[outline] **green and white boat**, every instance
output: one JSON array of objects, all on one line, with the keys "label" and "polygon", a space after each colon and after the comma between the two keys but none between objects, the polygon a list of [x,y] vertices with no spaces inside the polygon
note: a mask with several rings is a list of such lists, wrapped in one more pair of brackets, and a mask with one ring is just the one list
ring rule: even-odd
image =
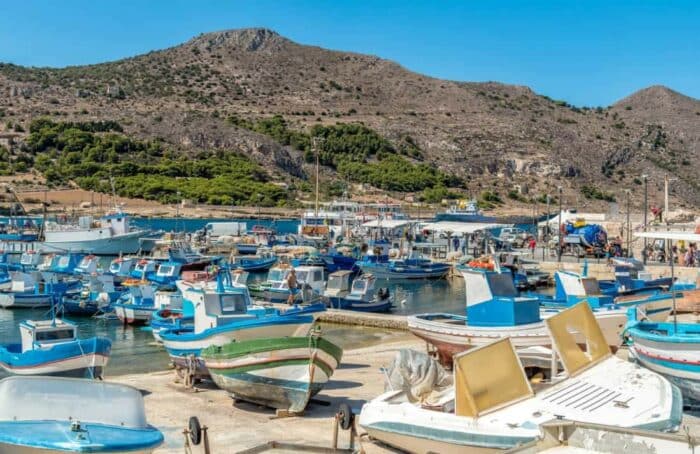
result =
[{"label": "green and white boat", "polygon": [[234,398],[256,403],[292,413],[299,413],[304,410],[310,398],[317,394],[328,381],[339,364],[342,356],[342,349],[321,337],[313,335],[306,337],[263,338],[231,343],[223,346],[213,346],[202,351],[201,355],[215,383],[221,388],[232,394]]}]

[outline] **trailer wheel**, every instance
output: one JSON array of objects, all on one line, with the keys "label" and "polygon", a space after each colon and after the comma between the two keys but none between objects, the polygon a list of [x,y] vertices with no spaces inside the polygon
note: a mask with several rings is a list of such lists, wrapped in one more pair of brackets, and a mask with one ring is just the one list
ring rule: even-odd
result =
[{"label": "trailer wheel", "polygon": [[349,405],[345,403],[340,404],[338,412],[338,418],[341,429],[346,430],[350,429],[354,420],[354,415]]},{"label": "trailer wheel", "polygon": [[188,426],[189,434],[190,439],[193,445],[199,445],[201,441],[201,426],[199,421],[196,416],[192,416],[189,420]]}]

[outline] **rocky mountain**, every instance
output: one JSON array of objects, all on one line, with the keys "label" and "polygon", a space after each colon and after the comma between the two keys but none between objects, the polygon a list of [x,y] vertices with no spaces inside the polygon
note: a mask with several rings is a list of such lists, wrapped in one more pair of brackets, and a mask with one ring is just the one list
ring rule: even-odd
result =
[{"label": "rocky mountain", "polygon": [[[563,189],[567,203],[600,208],[610,199],[624,200],[624,189],[631,189],[633,204],[641,201],[641,174],[648,174],[652,182],[652,202],[665,174],[675,174],[680,180],[671,186],[679,201],[690,206],[700,203],[700,187],[692,168],[700,156],[700,102],[664,87],[651,87],[633,94],[608,107],[578,107],[539,95],[526,87],[495,83],[470,83],[442,80],[417,74],[382,58],[297,44],[267,29],[242,29],[203,34],[179,46],[109,63],[54,69],[0,64],[0,112],[12,128],[25,129],[33,117],[48,116],[64,121],[110,120],[119,121],[128,135],[146,139],[159,138],[182,150],[230,149],[240,151],[263,165],[273,178],[288,181],[312,174],[301,150],[227,120],[231,116],[253,121],[280,114],[292,130],[307,131],[315,125],[362,123],[395,144],[410,143],[420,150],[410,160],[427,163],[464,179],[466,190],[476,195],[489,190],[516,203]],[[335,169],[325,168],[324,177],[333,179]]]}]

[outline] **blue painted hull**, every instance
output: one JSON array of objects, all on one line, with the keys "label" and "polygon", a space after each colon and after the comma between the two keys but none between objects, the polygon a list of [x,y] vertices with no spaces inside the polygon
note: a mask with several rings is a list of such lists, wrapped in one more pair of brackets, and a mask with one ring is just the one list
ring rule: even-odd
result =
[{"label": "blue painted hull", "polygon": [[270,269],[277,261],[276,257],[265,259],[259,260],[244,258],[239,261],[239,262],[232,264],[232,268],[250,272],[265,271]]},{"label": "blue painted hull", "polygon": [[328,305],[330,308],[337,309],[351,310],[361,312],[370,312],[374,313],[390,311],[393,305],[391,298],[376,302],[365,302],[343,298],[331,297],[333,298],[328,298]]},{"label": "blue painted hull", "polygon": [[437,264],[429,268],[418,268],[408,267],[394,268],[386,264],[366,263],[358,262],[358,265],[364,273],[372,274],[379,279],[395,279],[399,280],[406,279],[435,279],[444,277],[449,270],[450,266],[448,265]]}]

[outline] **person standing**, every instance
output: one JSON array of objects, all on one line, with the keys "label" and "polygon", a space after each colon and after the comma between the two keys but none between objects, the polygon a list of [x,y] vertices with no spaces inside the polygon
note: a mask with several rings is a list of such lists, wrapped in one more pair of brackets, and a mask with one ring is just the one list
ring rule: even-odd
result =
[{"label": "person standing", "polygon": [[529,240],[528,246],[531,252],[531,255],[534,259],[535,254],[536,244],[536,240],[534,236],[531,236]]},{"label": "person standing", "polygon": [[287,301],[287,305],[293,305],[295,301],[296,295],[298,291],[298,283],[295,272],[294,268],[292,268],[286,279],[287,287],[288,285],[289,295]]}]

